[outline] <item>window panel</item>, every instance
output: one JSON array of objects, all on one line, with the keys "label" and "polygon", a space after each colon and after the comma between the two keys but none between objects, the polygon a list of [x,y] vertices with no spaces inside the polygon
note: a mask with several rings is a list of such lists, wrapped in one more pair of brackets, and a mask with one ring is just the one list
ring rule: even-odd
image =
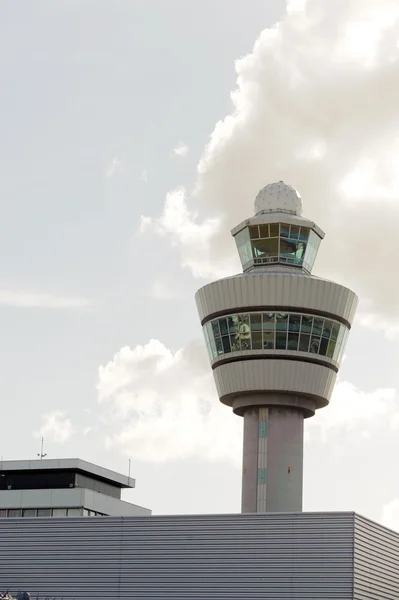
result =
[{"label": "window panel", "polygon": [[333,325],[333,323],[331,320],[325,319],[322,334],[322,336],[328,339],[330,337]]},{"label": "window panel", "polygon": [[239,351],[240,349],[240,340],[238,335],[237,334],[233,336],[230,336],[230,339],[232,352]]},{"label": "window panel", "polygon": [[309,228],[302,227],[300,228],[299,239],[302,241],[307,241],[309,236]]},{"label": "window panel", "polygon": [[338,335],[340,326],[339,324],[334,322],[332,327],[331,338],[333,340],[337,340]]},{"label": "window panel", "polygon": [[286,332],[276,332],[276,349],[286,349],[287,341],[287,336]]},{"label": "window panel", "polygon": [[0,518],[6,518],[7,516],[7,509],[0,509]]},{"label": "window panel", "polygon": [[219,321],[219,326],[220,332],[222,336],[228,334],[228,330],[227,319],[225,318],[220,318]]},{"label": "window panel", "polygon": [[263,238],[268,238],[269,236],[269,225],[267,224],[263,225],[260,225],[259,228],[260,237]]},{"label": "window panel", "polygon": [[337,342],[334,348],[333,361],[334,359],[337,363],[339,358],[341,345]]},{"label": "window panel", "polygon": [[309,350],[310,338],[311,336],[309,334],[301,333],[299,341],[299,345],[298,350],[304,352],[308,352]]},{"label": "window panel", "polygon": [[55,517],[66,517],[67,515],[67,509],[65,508],[53,508],[52,512],[52,516]]},{"label": "window panel", "polygon": [[68,508],[67,512],[67,516],[70,517],[75,517],[82,516],[82,508]]},{"label": "window panel", "polygon": [[288,238],[289,236],[289,234],[290,226],[286,224],[280,224],[280,237]]},{"label": "window panel", "polygon": [[223,338],[222,336],[222,341],[223,349],[224,353],[228,353],[231,352],[231,348],[230,337],[228,336],[224,336]]},{"label": "window panel", "polygon": [[292,332],[299,332],[300,330],[301,316],[300,314],[291,313],[289,316],[289,331]]},{"label": "window panel", "polygon": [[263,330],[265,331],[274,330],[275,326],[275,313],[263,313]]},{"label": "window panel", "polygon": [[36,509],[24,509],[22,512],[22,516],[25,517],[36,517]]},{"label": "window panel", "polygon": [[252,349],[257,350],[263,349],[262,348],[262,333],[260,332],[252,332],[251,336],[252,338]]},{"label": "window panel", "polygon": [[320,355],[324,355],[324,357],[327,353],[328,343],[328,338],[324,337],[322,337],[320,341],[319,352]]},{"label": "window panel", "polygon": [[280,228],[278,223],[272,223],[269,225],[270,231],[270,237],[279,237],[279,230]]},{"label": "window panel", "polygon": [[232,315],[227,318],[228,325],[229,331],[230,334],[234,333],[235,334],[238,330],[238,319],[237,315]]},{"label": "window panel", "polygon": [[290,228],[290,238],[293,239],[299,239],[299,230],[300,230],[299,226],[291,225]]},{"label": "window panel", "polygon": [[314,319],[312,334],[317,336],[321,336],[323,328],[323,325],[324,319],[316,317]]},{"label": "window panel", "polygon": [[253,253],[255,258],[261,257],[264,258],[274,258],[278,259],[279,251],[278,238],[272,238],[268,239],[261,239],[252,241],[253,249]]},{"label": "window panel", "polygon": [[309,352],[317,354],[319,351],[320,341],[320,337],[316,337],[312,336],[310,341]]},{"label": "window panel", "polygon": [[223,354],[223,346],[221,338],[219,338],[215,340],[216,350],[216,354],[218,355]]},{"label": "window panel", "polygon": [[277,323],[276,327],[277,331],[280,331],[287,330],[288,322],[288,313],[277,313],[276,317]]},{"label": "window panel", "polygon": [[309,334],[312,332],[313,322],[313,317],[306,315],[302,315],[301,328],[301,332]]},{"label": "window panel", "polygon": [[270,331],[269,333],[268,331],[263,333],[263,349],[274,349],[275,344],[274,339],[274,335],[275,337],[274,331]]},{"label": "window panel", "polygon": [[259,227],[256,225],[249,227],[249,231],[250,237],[251,239],[255,239],[259,238]]},{"label": "window panel", "polygon": [[211,325],[212,327],[212,333],[214,338],[220,337],[220,333],[218,320],[214,320],[216,321],[212,321]]},{"label": "window panel", "polygon": [[295,333],[289,333],[288,336],[288,343],[287,348],[288,350],[297,351],[298,348],[299,334]]},{"label": "window panel", "polygon": [[8,517],[21,517],[22,515],[22,510],[20,509],[9,509],[8,512]]},{"label": "window panel", "polygon": [[37,517],[50,517],[51,515],[51,509],[49,508],[39,508],[41,509],[37,509]]},{"label": "window panel", "polygon": [[261,331],[262,329],[262,317],[261,313],[252,313],[250,317],[251,325],[251,331]]},{"label": "window panel", "polygon": [[327,356],[332,359],[333,359],[336,345],[336,340],[330,339],[327,351]]},{"label": "window panel", "polygon": [[210,346],[209,346],[212,359],[216,358],[217,354],[215,341],[212,338],[210,341]]}]

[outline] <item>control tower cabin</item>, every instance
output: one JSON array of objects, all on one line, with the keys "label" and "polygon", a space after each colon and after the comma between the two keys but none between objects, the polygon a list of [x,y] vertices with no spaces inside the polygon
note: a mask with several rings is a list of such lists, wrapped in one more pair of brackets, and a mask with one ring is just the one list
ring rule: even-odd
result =
[{"label": "control tower cabin", "polygon": [[233,231],[244,273],[213,282],[201,288],[195,296],[220,400],[244,420],[242,491],[242,513],[302,511],[303,441],[304,419],[313,416],[316,410],[326,406],[330,399],[357,304],[357,296],[349,289],[311,274],[320,243],[325,234],[315,223],[302,217],[302,201],[296,190],[282,182],[266,185],[255,199],[255,215],[236,226]]}]

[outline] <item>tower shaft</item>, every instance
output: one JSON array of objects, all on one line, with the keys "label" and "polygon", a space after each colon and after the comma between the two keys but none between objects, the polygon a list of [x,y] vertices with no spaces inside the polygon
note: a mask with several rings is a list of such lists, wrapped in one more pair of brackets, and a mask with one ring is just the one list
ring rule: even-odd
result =
[{"label": "tower shaft", "polygon": [[244,422],[242,494],[242,513],[267,512],[290,512],[302,510],[303,452],[303,441],[304,419],[303,413],[295,408],[274,406],[255,407],[247,408],[243,414]]}]

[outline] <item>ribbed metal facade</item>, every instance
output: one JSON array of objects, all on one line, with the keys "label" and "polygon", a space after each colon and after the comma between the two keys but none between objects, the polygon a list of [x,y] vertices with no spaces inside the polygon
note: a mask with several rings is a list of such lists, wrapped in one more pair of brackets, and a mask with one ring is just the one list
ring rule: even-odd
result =
[{"label": "ribbed metal facade", "polygon": [[383,527],[358,515],[355,515],[355,543],[354,576],[354,600],[399,600],[399,534]]},{"label": "ribbed metal facade", "polygon": [[82,599],[103,598],[122,599],[249,600],[253,599],[294,600],[353,600],[353,577],[355,517],[353,513],[297,513],[238,515],[54,519],[0,519],[0,586],[13,592],[29,591],[33,598]]}]

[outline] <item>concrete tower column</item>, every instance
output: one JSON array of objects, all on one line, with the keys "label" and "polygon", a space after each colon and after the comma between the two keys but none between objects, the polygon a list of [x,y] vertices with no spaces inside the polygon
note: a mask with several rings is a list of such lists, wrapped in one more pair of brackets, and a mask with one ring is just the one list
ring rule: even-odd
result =
[{"label": "concrete tower column", "polygon": [[357,305],[357,297],[351,290],[333,282],[311,276],[311,271],[324,233],[315,223],[302,217],[302,202],[297,191],[281,182],[262,188],[255,201],[255,216],[245,220],[232,230],[243,267],[243,273],[207,284],[196,293],[196,301],[220,401],[233,409],[234,413],[243,417],[244,436],[243,447],[242,512],[285,512],[302,510],[303,455],[304,420],[329,403],[348,335]]}]

